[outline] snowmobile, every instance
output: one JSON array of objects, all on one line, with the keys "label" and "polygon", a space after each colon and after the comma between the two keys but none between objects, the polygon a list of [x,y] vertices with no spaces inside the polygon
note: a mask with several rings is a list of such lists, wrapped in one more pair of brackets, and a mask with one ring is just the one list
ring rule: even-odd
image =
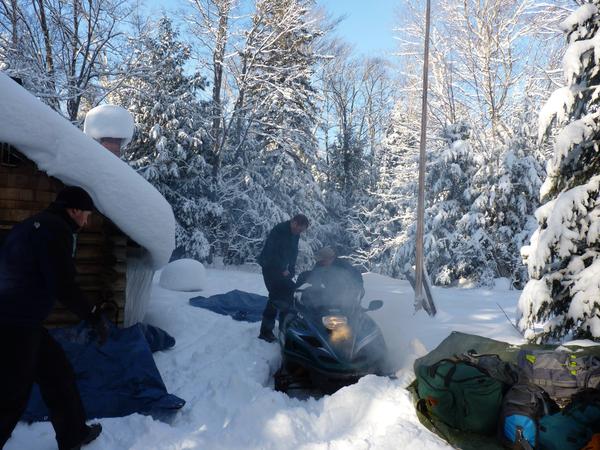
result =
[{"label": "snowmobile", "polygon": [[[276,373],[274,379],[275,389],[284,392],[294,389],[310,390],[315,389],[327,394],[332,393],[344,386],[355,383],[363,376],[369,374],[388,375],[385,367],[387,352],[385,342],[378,326],[365,312],[380,309],[384,303],[380,300],[372,300],[367,308],[360,306],[364,291],[334,267],[308,277],[307,281],[295,291],[291,308],[281,316],[278,337],[282,355],[282,366]],[[327,277],[327,283],[322,282]]]}]

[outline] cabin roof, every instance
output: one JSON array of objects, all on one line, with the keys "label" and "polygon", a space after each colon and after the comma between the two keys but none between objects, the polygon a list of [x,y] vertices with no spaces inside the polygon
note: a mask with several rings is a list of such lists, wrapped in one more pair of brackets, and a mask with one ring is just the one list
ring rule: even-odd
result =
[{"label": "cabin roof", "polygon": [[171,206],[155,188],[129,166],[35,97],[4,74],[0,72],[0,124],[0,142],[11,144],[35,163],[39,169],[69,185],[81,186],[91,195],[98,210],[112,221],[126,234],[150,252],[151,265],[156,269],[165,265],[169,260],[175,245],[175,221]]}]

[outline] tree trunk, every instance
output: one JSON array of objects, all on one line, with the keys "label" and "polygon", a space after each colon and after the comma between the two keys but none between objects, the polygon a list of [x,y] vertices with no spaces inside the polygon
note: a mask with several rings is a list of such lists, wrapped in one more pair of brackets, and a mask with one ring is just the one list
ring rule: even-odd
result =
[{"label": "tree trunk", "polygon": [[223,66],[227,41],[228,19],[231,4],[228,0],[218,5],[219,24],[216,39],[215,48],[213,54],[213,91],[212,95],[213,107],[212,131],[213,143],[213,174],[216,178],[220,167],[222,150],[224,143],[224,136],[221,93],[222,88],[224,67]]},{"label": "tree trunk", "polygon": [[44,0],[38,0],[38,16],[42,33],[43,35],[45,51],[45,59],[47,79],[48,90],[50,90],[53,95],[53,97],[50,102],[52,108],[58,111],[60,107],[57,100],[54,96],[56,94],[55,73],[54,59],[51,39],[47,21]]}]

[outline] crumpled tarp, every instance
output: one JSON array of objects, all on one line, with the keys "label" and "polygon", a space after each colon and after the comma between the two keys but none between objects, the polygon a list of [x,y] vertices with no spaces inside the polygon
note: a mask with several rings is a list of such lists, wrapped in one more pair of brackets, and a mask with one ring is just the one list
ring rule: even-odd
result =
[{"label": "crumpled tarp", "polygon": [[[150,415],[159,420],[166,420],[186,403],[183,399],[168,393],[153,359],[151,347],[159,351],[174,345],[175,340],[161,329],[143,324],[137,324],[124,329],[112,328],[109,339],[102,347],[96,343],[94,333],[82,322],[78,326],[51,330],[51,334],[62,346],[75,371],[79,390],[88,419],[107,417],[121,417],[136,413]],[[36,383],[32,391],[28,406],[21,420],[30,422],[48,420],[48,412]]]},{"label": "crumpled tarp", "polygon": [[199,296],[189,299],[190,305],[210,310],[218,314],[231,316],[234,320],[250,322],[257,322],[262,320],[262,314],[267,302],[267,297],[261,295],[237,290],[233,290],[223,294],[219,294],[208,297]]}]

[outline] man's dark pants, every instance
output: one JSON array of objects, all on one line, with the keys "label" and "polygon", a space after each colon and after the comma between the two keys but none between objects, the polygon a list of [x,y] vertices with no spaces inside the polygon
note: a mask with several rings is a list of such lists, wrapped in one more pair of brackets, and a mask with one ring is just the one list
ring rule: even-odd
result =
[{"label": "man's dark pants", "polygon": [[279,270],[267,269],[263,268],[262,271],[265,285],[269,293],[268,300],[265,308],[263,314],[260,332],[262,335],[272,333],[275,323],[278,310],[281,318],[291,303],[293,293],[296,285],[290,277],[285,277]]},{"label": "man's dark pants", "polygon": [[6,443],[27,405],[33,383],[38,382],[42,397],[50,412],[50,420],[55,430],[58,445],[60,450],[71,448],[78,444],[86,433],[84,409],[77,389],[74,371],[61,347],[42,326],[32,327],[20,327],[0,325],[0,358],[3,366],[0,372],[0,449]]}]

